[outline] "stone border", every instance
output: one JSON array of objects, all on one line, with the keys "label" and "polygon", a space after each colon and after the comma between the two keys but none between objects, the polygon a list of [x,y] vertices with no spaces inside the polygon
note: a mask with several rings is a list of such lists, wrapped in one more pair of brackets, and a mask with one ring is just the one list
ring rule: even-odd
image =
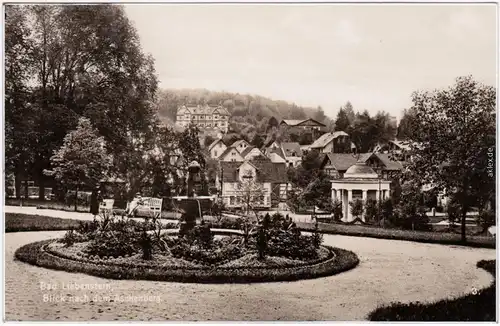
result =
[{"label": "stone border", "polygon": [[195,269],[124,265],[71,259],[60,257],[45,250],[46,245],[56,240],[52,239],[27,244],[16,250],[15,258],[26,263],[45,268],[76,273],[84,273],[94,276],[112,279],[127,279],[161,281],[193,283],[244,283],[292,281],[330,276],[352,269],[359,264],[359,259],[355,253],[343,249],[325,246],[333,254],[327,259],[313,264],[293,267],[271,267],[261,268],[257,267],[239,268],[199,268]]}]

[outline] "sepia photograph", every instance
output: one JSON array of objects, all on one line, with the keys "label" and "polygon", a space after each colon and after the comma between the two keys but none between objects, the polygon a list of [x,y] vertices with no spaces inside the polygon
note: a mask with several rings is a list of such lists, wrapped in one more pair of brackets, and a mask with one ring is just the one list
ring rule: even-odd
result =
[{"label": "sepia photograph", "polygon": [[11,322],[293,322],[479,322],[498,322],[497,301],[496,139],[498,68],[498,4],[466,3],[58,3],[3,3],[3,206],[3,322]]}]

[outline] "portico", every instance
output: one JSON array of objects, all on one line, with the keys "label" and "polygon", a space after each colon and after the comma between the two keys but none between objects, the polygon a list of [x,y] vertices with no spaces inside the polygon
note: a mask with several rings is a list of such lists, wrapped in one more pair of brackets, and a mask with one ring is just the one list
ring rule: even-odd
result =
[{"label": "portico", "polygon": [[[342,221],[347,222],[354,221],[349,204],[350,203],[358,199],[363,201],[364,203],[369,199],[380,201],[390,198],[390,181],[380,178],[375,171],[364,163],[359,162],[349,168],[344,175],[344,178],[332,180],[332,201],[338,200],[341,201],[343,214]],[[362,220],[364,221],[366,217],[362,216]]]}]

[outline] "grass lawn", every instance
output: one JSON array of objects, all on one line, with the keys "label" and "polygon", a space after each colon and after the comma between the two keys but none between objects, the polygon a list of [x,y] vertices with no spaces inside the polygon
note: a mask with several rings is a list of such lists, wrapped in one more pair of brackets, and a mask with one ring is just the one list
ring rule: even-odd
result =
[{"label": "grass lawn", "polygon": [[[325,223],[317,223],[321,232],[329,234],[335,234],[351,236],[370,237],[384,239],[399,240],[403,240],[428,243],[433,243],[453,245],[461,245],[461,235],[457,233],[445,232],[431,232],[391,229],[370,226],[358,225],[348,225]],[[468,235],[466,246],[489,248],[495,248],[496,243],[494,237],[490,236],[476,236]],[[302,231],[311,231],[315,228],[313,223],[306,223],[298,222],[297,225]]]},{"label": "grass lawn", "polygon": [[[398,303],[385,307],[378,308],[369,315],[369,320],[374,321],[496,321],[496,280],[487,288],[479,291],[456,299],[448,299],[429,304],[416,303],[404,304]],[[495,276],[496,261],[483,261],[478,262],[477,266],[484,269]]]},{"label": "grass lawn", "polygon": [[[64,211],[75,212],[74,205],[67,205],[67,204],[55,201],[48,201],[50,200],[43,201],[36,199],[22,199],[22,205],[30,207],[37,207],[41,209],[51,209]],[[21,206],[21,200],[13,198],[10,198],[5,200],[5,205],[14,206]],[[81,205],[77,205],[77,212],[90,212],[90,206]]]},{"label": "grass lawn", "polygon": [[5,232],[12,232],[35,231],[44,231],[67,230],[78,227],[81,221],[77,220],[69,219],[56,218],[36,215],[32,215],[11,213],[5,213]]}]

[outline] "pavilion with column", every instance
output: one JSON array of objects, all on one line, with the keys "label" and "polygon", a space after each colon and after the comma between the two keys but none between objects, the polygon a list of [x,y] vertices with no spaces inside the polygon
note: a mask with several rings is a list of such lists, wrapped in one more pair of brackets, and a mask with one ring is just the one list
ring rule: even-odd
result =
[{"label": "pavilion with column", "polygon": [[[388,199],[390,195],[390,181],[382,178],[369,166],[362,162],[358,162],[346,170],[343,178],[332,180],[332,201],[338,200],[341,201],[343,214],[342,221],[347,222],[353,221],[354,217],[352,216],[349,203],[354,201],[357,199],[361,200],[365,203],[368,199],[381,200]],[[365,222],[365,217],[363,216],[360,218]]]}]

